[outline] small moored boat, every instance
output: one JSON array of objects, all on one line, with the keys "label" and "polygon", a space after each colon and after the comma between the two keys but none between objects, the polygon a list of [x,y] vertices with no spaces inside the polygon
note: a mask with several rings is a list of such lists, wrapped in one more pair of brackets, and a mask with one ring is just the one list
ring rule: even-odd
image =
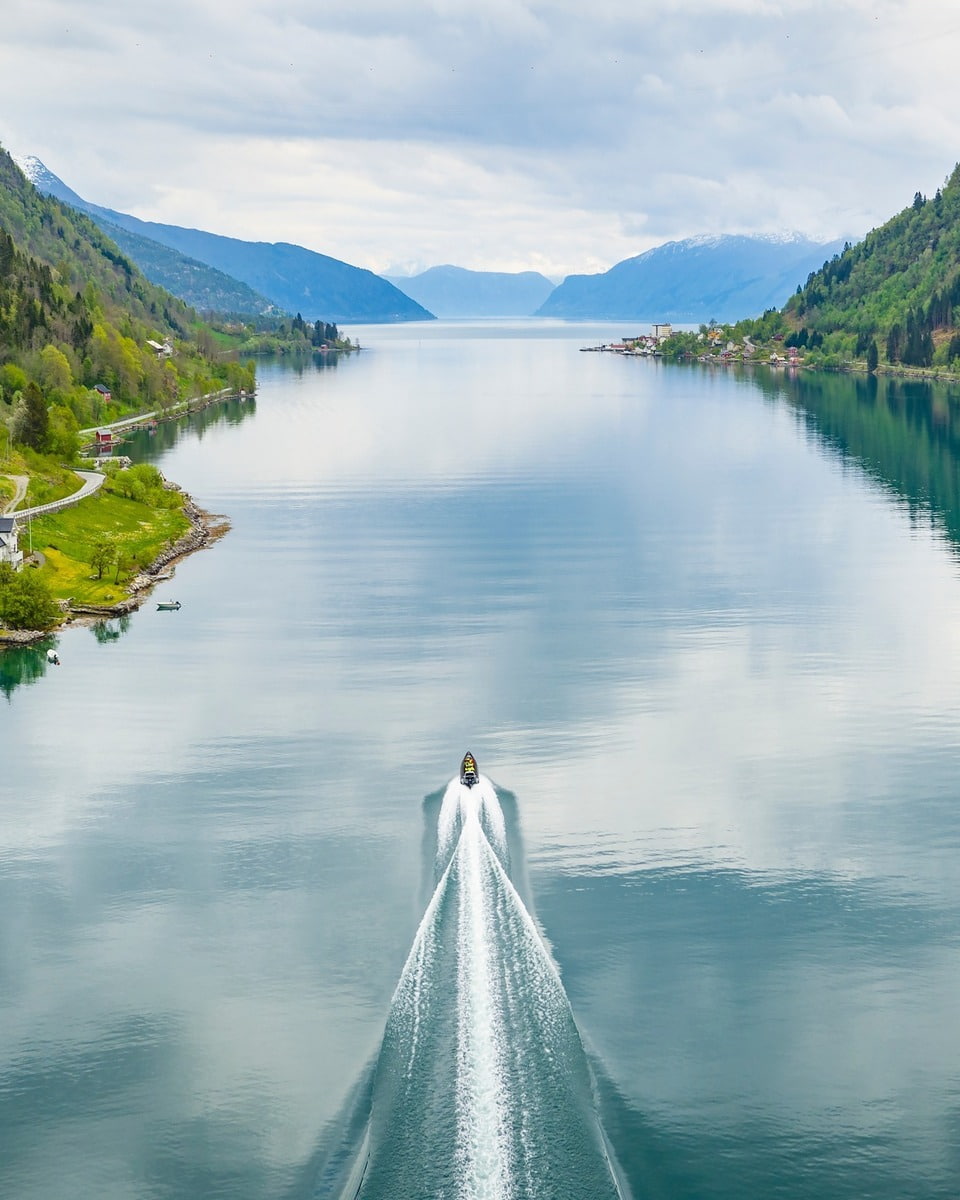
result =
[{"label": "small moored boat", "polygon": [[53,648],[49,648],[46,653],[46,658],[49,664],[60,665],[60,661],[56,652]]},{"label": "small moored boat", "polygon": [[460,771],[460,779],[461,783],[471,789],[479,780],[479,773],[476,761],[471,753],[467,752],[462,761]]},{"label": "small moored boat", "polygon": [[175,611],[181,609],[181,602],[177,600],[159,601],[156,608],[160,611]]}]

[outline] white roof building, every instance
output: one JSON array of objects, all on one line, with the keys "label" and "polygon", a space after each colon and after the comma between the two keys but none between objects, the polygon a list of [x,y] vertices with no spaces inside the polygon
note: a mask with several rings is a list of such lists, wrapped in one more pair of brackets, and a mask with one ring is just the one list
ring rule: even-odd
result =
[{"label": "white roof building", "polygon": [[23,560],[23,555],[18,546],[18,532],[15,516],[0,516],[0,563],[6,562],[11,564],[15,570],[19,569]]}]

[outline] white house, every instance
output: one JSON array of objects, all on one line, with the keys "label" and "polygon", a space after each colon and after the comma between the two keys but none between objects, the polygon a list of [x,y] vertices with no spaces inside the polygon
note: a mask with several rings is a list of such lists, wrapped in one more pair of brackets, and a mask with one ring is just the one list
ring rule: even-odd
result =
[{"label": "white house", "polygon": [[11,564],[16,571],[22,565],[23,555],[18,546],[18,535],[16,518],[12,516],[0,516],[0,563],[6,562]]}]

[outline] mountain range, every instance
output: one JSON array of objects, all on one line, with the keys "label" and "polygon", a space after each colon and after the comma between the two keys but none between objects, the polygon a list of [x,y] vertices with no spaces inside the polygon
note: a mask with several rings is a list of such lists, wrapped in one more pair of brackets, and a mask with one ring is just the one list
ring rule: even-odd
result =
[{"label": "mountain range", "polygon": [[539,272],[484,272],[451,265],[435,266],[415,276],[382,278],[369,271],[290,243],[249,242],[199,230],[147,221],[86,201],[34,157],[18,159],[22,171],[41,193],[50,195],[88,214],[151,280],[201,311],[259,315],[279,311],[332,322],[387,322],[446,318],[539,316],[573,320],[627,319],[648,322],[736,321],[782,305],[809,276],[843,248],[843,241],[820,243],[795,235],[783,237],[724,235],[673,241],[618,263],[601,274],[567,276],[557,288]]},{"label": "mountain range", "polygon": [[389,281],[440,318],[503,317],[524,317],[532,315],[545,302],[555,286],[548,278],[535,271],[508,273],[471,270],[453,265],[440,265],[410,277],[388,276]]},{"label": "mountain range", "polygon": [[598,275],[569,275],[538,308],[536,315],[578,320],[593,319],[628,319],[649,322],[697,323],[711,320],[732,321],[759,315],[768,309],[781,307],[810,274],[843,248],[844,242],[816,243],[800,236],[778,237],[724,235],[673,241],[626,260]]},{"label": "mountain range", "polygon": [[[430,319],[432,314],[387,281],[372,272],[290,243],[249,242],[188,228],[146,221],[84,200],[33,156],[17,160],[22,171],[42,194],[50,195],[88,214],[108,235],[115,238],[117,228],[135,237],[122,246],[151,280],[182,296],[181,277],[193,275],[196,282],[198,263],[214,268],[221,275],[204,284],[211,302],[226,286],[221,276],[229,276],[258,294],[252,298],[247,291],[240,291],[239,312],[263,311],[272,305],[288,313],[299,312],[307,321],[352,322],[390,322]],[[157,243],[188,259],[187,264],[157,252]],[[216,308],[213,302],[201,304],[200,308]]]}]

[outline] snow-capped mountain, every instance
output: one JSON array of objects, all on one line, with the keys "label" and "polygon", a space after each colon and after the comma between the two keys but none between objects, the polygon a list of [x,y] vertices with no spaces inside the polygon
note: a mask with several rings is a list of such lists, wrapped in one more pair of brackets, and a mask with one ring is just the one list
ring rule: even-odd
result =
[{"label": "snow-capped mountain", "polygon": [[696,323],[709,320],[730,321],[757,316],[770,307],[780,308],[809,274],[842,250],[843,241],[818,243],[796,234],[768,236],[706,235],[667,243],[619,263],[603,274],[568,276],[547,299],[536,315],[578,319],[623,319]]}]

